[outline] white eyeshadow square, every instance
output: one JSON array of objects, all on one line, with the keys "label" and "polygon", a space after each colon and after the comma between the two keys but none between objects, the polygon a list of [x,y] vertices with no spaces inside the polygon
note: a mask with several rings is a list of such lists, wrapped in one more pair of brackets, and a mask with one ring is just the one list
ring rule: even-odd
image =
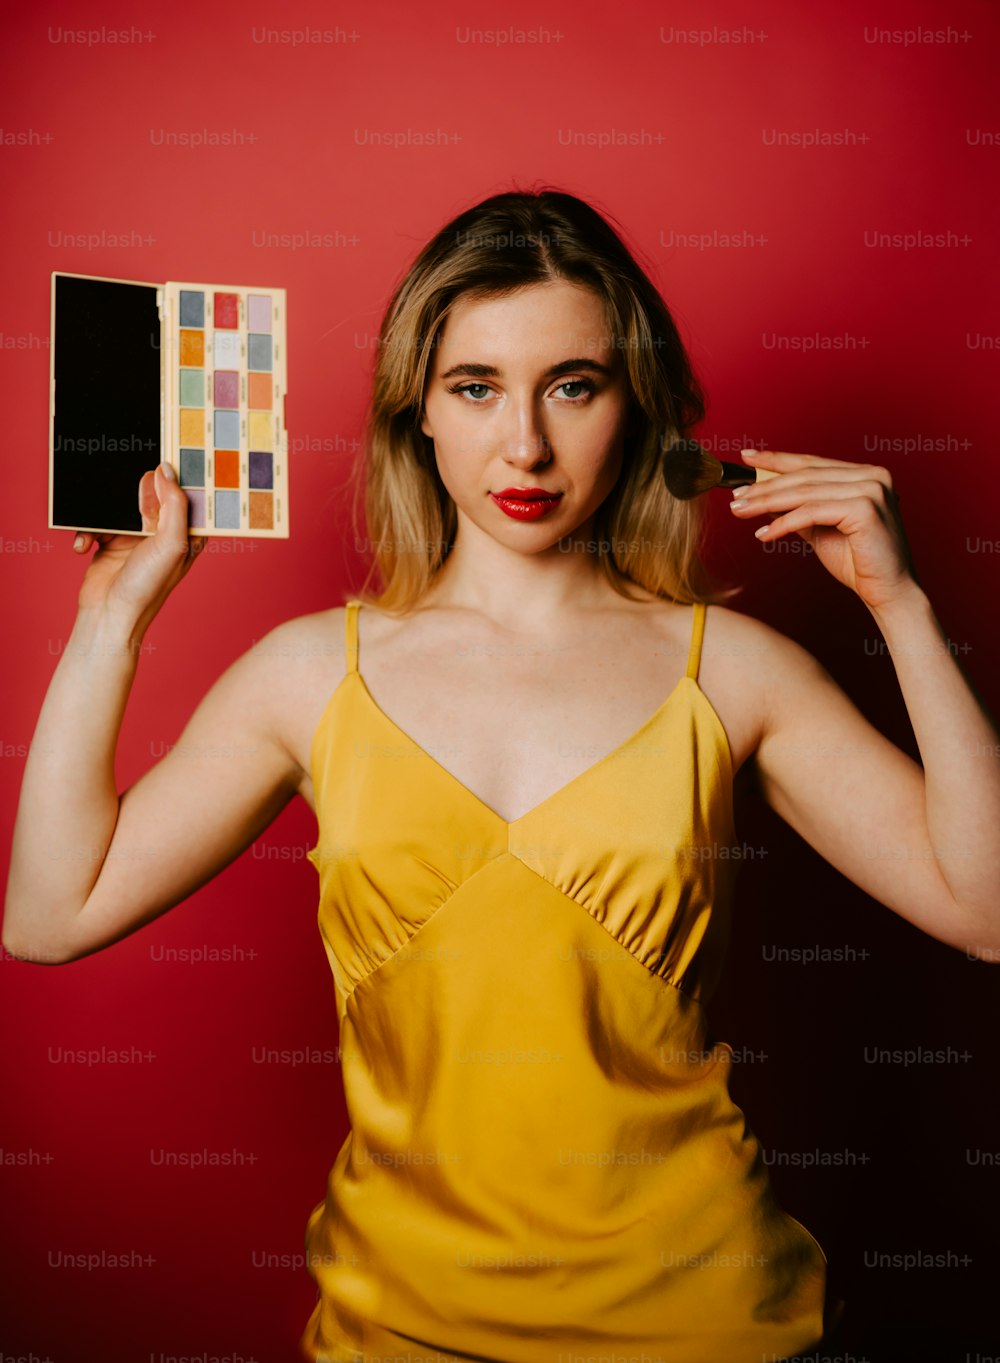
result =
[{"label": "white eyeshadow square", "polygon": [[229,369],[240,367],[240,334],[235,331],[231,332],[216,330],[214,336],[213,356],[215,368]]}]

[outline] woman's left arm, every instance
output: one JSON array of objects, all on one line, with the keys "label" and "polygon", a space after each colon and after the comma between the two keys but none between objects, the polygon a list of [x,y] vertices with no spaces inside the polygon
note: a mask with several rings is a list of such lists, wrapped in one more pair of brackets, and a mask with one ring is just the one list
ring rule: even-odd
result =
[{"label": "woman's left arm", "polygon": [[[957,662],[926,594],[917,582],[888,469],[790,452],[762,451],[747,461],[782,475],[752,485],[733,498],[734,515],[741,519],[768,512],[775,518],[755,532],[765,544],[795,530],[807,542],[830,573],[860,596],[878,624],[892,659],[921,757],[922,769],[874,729],[819,665],[795,645],[789,645],[785,685],[778,684],[755,759],[766,799],[823,855],[852,879],[930,935],[986,960],[1000,962],[1000,730]],[[828,759],[820,781],[815,758],[820,737]],[[862,842],[875,840],[874,862],[860,851]]]}]

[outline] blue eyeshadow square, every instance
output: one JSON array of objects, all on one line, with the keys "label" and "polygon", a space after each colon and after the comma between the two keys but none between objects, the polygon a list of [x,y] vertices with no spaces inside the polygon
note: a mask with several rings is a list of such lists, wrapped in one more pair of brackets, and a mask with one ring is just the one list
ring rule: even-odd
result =
[{"label": "blue eyeshadow square", "polygon": [[238,411],[229,411],[214,409],[214,448],[219,449],[239,449],[240,439],[240,423]]},{"label": "blue eyeshadow square", "polygon": [[240,529],[240,493],[236,489],[227,491],[216,491],[214,497],[215,528]]},{"label": "blue eyeshadow square", "polygon": [[180,290],[179,295],[180,327],[196,327],[200,328],[204,326],[204,294],[200,291],[190,291]]},{"label": "blue eyeshadow square", "polygon": [[180,486],[185,487],[203,487],[205,483],[205,457],[204,450],[180,448]]},{"label": "blue eyeshadow square", "polygon": [[270,334],[248,333],[248,370],[271,372],[272,368],[272,338]]}]

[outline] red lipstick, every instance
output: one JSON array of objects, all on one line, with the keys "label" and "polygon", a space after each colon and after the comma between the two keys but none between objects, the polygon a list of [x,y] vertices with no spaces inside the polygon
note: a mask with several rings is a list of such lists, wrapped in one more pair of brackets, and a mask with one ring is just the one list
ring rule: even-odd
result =
[{"label": "red lipstick", "polygon": [[550,493],[539,487],[509,487],[497,492],[490,492],[491,498],[500,509],[511,518],[524,521],[540,519],[559,503],[562,493]]}]

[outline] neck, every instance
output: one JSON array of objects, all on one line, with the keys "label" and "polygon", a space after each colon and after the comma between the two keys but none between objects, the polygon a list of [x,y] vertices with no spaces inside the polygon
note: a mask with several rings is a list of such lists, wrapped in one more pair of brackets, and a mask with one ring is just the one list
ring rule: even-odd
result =
[{"label": "neck", "polygon": [[504,626],[530,631],[585,614],[616,596],[604,573],[594,543],[594,517],[575,529],[571,535],[538,554],[524,554],[501,543],[459,514],[459,527],[454,544],[425,599],[425,605],[473,610]]}]

